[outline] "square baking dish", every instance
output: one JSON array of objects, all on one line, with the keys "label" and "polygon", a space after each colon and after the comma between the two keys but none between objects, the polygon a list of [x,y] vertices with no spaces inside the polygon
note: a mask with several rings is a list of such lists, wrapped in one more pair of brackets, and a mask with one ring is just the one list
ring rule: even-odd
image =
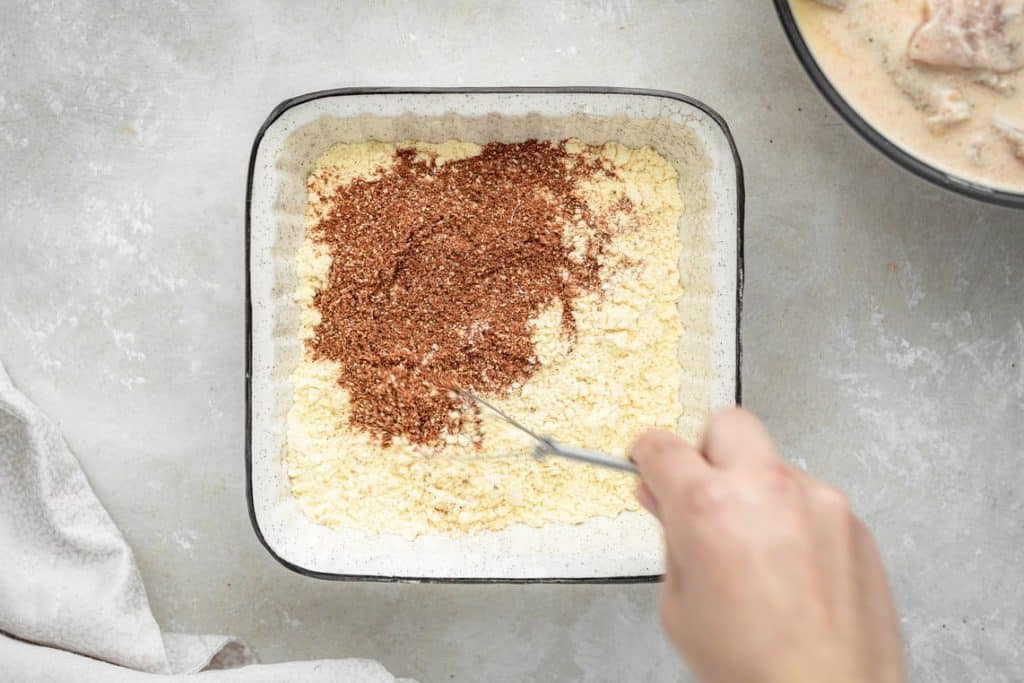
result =
[{"label": "square baking dish", "polygon": [[[689,298],[683,321],[693,326],[680,354],[698,354],[712,366],[707,410],[740,402],[743,190],[741,164],[732,138],[722,117],[697,100],[670,92],[608,88],[561,88],[489,88],[475,89],[357,88],[315,92],[287,100],[272,112],[256,136],[250,160],[246,208],[247,436],[245,454],[249,514],[257,537],[275,559],[294,571],[316,578],[343,580],[468,582],[637,582],[658,580],[662,572],[660,529],[646,513],[624,512],[614,519],[594,518],[580,525],[513,526],[501,531],[453,537],[431,534],[411,540],[393,534],[372,535],[353,529],[331,529],[308,520],[292,497],[285,461],[285,420],[291,401],[290,374],[298,360],[297,313],[293,300],[295,251],[305,235],[306,178],[319,156],[338,142],[458,139],[477,143],[576,138],[595,146],[612,140],[634,147],[650,145],[678,168],[685,207],[681,223],[687,272],[707,279],[706,294]],[[679,429],[691,434],[705,416],[685,415]]]}]

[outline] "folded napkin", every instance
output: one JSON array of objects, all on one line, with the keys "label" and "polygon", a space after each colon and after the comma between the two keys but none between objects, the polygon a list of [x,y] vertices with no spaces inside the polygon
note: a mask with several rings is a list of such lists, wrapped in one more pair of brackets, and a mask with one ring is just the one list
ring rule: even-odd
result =
[{"label": "folded napkin", "polygon": [[270,681],[397,683],[395,679],[376,661],[357,659],[308,661],[259,666],[247,646],[229,636],[162,633],[151,612],[142,580],[129,545],[95,496],[81,468],[53,424],[15,387],[0,363],[0,623],[0,681],[111,681],[127,683],[161,681],[168,675],[197,674],[200,681],[248,683]]}]

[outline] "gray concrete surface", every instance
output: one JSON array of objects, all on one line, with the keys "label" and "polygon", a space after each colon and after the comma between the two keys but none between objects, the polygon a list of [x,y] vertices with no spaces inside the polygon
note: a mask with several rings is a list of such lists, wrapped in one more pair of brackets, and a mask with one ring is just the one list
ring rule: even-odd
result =
[{"label": "gray concrete surface", "polygon": [[790,458],[846,489],[879,538],[901,610],[914,681],[1018,681],[1024,666],[1024,215],[948,195],[902,172],[857,138],[822,101],[792,56],[767,1],[455,3],[47,2],[1,1],[0,10],[0,355],[18,385],[58,420],[99,494],[136,549],[157,616],[166,629],[239,634],[267,661],[355,655],[379,658],[395,673],[428,680],[677,681],[687,677],[655,624],[656,586],[469,586],[331,584],[301,578],[276,565],[250,532],[243,495],[243,197],[248,153],[254,133],[274,104],[294,94],[343,85],[598,84],[671,89],[702,98],[725,115],[736,135],[748,176],[745,403],[762,414]]}]

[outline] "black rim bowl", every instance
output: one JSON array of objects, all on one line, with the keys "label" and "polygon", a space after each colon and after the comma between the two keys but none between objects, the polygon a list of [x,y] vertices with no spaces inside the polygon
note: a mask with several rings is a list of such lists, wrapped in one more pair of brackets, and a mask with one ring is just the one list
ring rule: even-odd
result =
[{"label": "black rim bowl", "polygon": [[788,39],[802,65],[819,91],[847,123],[862,137],[901,167],[930,182],[943,188],[979,201],[1020,209],[1024,207],[1024,194],[997,189],[963,179],[945,172],[913,155],[891,141],[859,115],[830,82],[814,58],[797,25],[789,5],[789,0],[774,0],[775,7]]}]

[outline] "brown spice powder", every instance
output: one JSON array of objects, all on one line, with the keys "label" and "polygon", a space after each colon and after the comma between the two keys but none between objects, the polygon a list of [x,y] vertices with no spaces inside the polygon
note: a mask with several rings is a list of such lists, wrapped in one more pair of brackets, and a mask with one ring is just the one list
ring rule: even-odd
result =
[{"label": "brown spice powder", "polygon": [[[311,232],[312,239],[328,246],[332,261],[325,286],[313,299],[322,319],[307,343],[314,357],[336,361],[341,367],[338,380],[350,395],[351,425],[379,437],[384,446],[399,434],[416,444],[440,444],[444,433],[457,433],[468,419],[476,419],[443,387],[462,387],[496,394],[529,377],[537,365],[529,322],[554,301],[560,301],[565,334],[574,335],[573,299],[600,286],[598,255],[612,228],[606,218],[592,213],[577,191],[578,181],[596,173],[609,173],[600,163],[566,151],[564,145],[534,140],[515,144],[487,144],[480,155],[439,165],[411,148],[398,150],[394,166],[376,180],[354,179],[326,198],[327,213]],[[583,222],[595,233],[582,257],[570,258],[571,248],[562,243],[563,226]]]}]

